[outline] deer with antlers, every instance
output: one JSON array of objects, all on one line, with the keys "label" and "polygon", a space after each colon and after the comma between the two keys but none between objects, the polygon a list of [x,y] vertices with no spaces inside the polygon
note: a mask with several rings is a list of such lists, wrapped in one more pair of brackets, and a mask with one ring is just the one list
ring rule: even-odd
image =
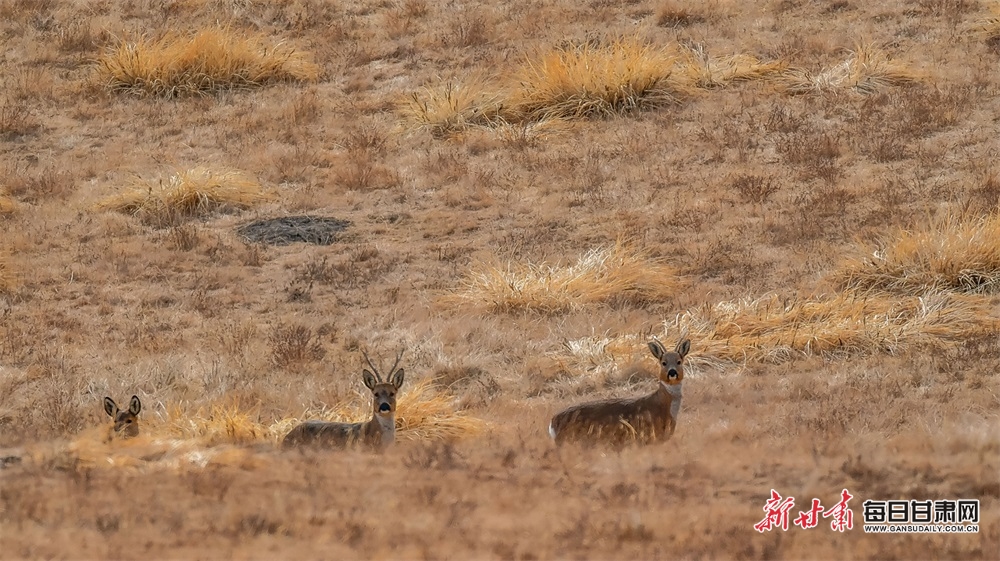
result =
[{"label": "deer with antlers", "polygon": [[400,351],[385,381],[366,353],[361,351],[370,369],[362,369],[363,383],[373,394],[373,410],[372,417],[368,422],[351,423],[329,422],[312,420],[304,422],[291,430],[284,438],[283,444],[285,448],[303,445],[312,445],[341,448],[359,446],[381,451],[393,443],[395,436],[395,424],[396,396],[403,382],[404,370],[398,367],[404,351]]},{"label": "deer with antlers", "polygon": [[632,442],[647,443],[669,439],[675,431],[682,398],[681,388],[684,375],[683,361],[690,348],[690,339],[685,339],[679,342],[673,351],[668,351],[659,340],[649,341],[649,348],[659,365],[657,390],[645,396],[596,401],[575,405],[560,412],[553,417],[549,426],[550,435],[557,445],[571,440],[589,443],[605,442],[620,445]]}]

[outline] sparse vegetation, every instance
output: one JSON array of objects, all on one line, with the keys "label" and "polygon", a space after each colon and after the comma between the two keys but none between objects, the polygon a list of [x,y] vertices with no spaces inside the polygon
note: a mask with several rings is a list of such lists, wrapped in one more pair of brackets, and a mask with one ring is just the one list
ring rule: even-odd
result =
[{"label": "sparse vegetation", "polygon": [[[613,559],[987,558],[1000,548],[1000,430],[1000,302],[993,252],[1000,188],[995,121],[1000,112],[996,2],[961,0],[710,2],[667,0],[514,2],[399,0],[240,0],[110,1],[1,0],[0,190],[0,557],[35,559],[134,557],[304,558]],[[667,444],[620,449],[553,447],[546,426],[554,413],[583,400],[636,397],[657,387],[650,337],[671,347],[684,335],[693,339],[677,431]],[[284,449],[277,444],[300,419],[365,420],[373,408],[359,378],[359,349],[407,348],[396,443],[382,454],[362,450]],[[977,536],[863,534],[864,500],[978,498],[983,522]],[[842,534],[822,527],[758,533],[752,527],[771,488],[803,505],[850,489],[855,528]],[[142,397],[141,435],[111,440],[103,396]]]}]

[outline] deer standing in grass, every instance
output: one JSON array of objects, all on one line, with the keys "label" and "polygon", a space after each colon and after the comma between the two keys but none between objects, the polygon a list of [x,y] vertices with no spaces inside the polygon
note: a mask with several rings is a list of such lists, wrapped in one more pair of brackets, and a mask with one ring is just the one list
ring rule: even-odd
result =
[{"label": "deer standing in grass", "polygon": [[307,421],[293,428],[282,441],[285,448],[302,445],[313,445],[342,448],[352,446],[362,446],[382,451],[394,442],[395,426],[396,396],[404,380],[404,372],[402,368],[397,369],[403,353],[401,350],[385,381],[366,353],[362,353],[371,370],[363,369],[362,374],[364,384],[371,390],[373,397],[373,409],[372,418],[367,422],[347,423],[316,421]]},{"label": "deer standing in grass", "polygon": [[549,426],[549,434],[558,445],[571,440],[589,442],[607,442],[620,445],[632,441],[645,443],[666,439],[673,435],[676,425],[682,399],[683,361],[690,348],[690,340],[686,339],[678,343],[674,351],[669,351],[656,339],[649,343],[650,350],[659,363],[658,388],[651,394],[636,398],[611,399],[585,403],[573,406],[560,412],[553,417]]},{"label": "deer standing in grass", "polygon": [[131,399],[127,410],[120,410],[115,401],[110,397],[104,397],[104,410],[114,421],[113,430],[115,435],[125,438],[131,438],[139,435],[139,431],[138,416],[141,410],[141,403],[137,395],[133,395]]}]

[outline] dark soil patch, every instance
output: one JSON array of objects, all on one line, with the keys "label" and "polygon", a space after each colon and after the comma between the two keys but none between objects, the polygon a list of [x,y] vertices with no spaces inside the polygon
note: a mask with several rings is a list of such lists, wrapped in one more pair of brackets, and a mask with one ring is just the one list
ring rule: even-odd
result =
[{"label": "dark soil patch", "polygon": [[292,243],[301,242],[319,245],[328,245],[336,240],[338,234],[350,225],[350,221],[327,217],[299,216],[285,217],[255,221],[241,226],[236,229],[237,233],[249,241],[271,245],[287,245]]}]

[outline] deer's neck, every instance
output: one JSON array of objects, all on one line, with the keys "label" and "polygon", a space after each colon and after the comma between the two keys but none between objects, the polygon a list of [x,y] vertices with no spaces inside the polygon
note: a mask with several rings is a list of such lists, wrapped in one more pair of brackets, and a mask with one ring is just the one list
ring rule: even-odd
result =
[{"label": "deer's neck", "polygon": [[682,384],[675,384],[673,385],[667,384],[661,381],[659,391],[664,393],[670,396],[670,415],[675,421],[678,417],[682,399]]},{"label": "deer's neck", "polygon": [[385,416],[374,414],[372,421],[369,422],[369,427],[381,435],[381,444],[384,446],[390,444],[394,441],[395,429],[395,422],[394,415]]}]

